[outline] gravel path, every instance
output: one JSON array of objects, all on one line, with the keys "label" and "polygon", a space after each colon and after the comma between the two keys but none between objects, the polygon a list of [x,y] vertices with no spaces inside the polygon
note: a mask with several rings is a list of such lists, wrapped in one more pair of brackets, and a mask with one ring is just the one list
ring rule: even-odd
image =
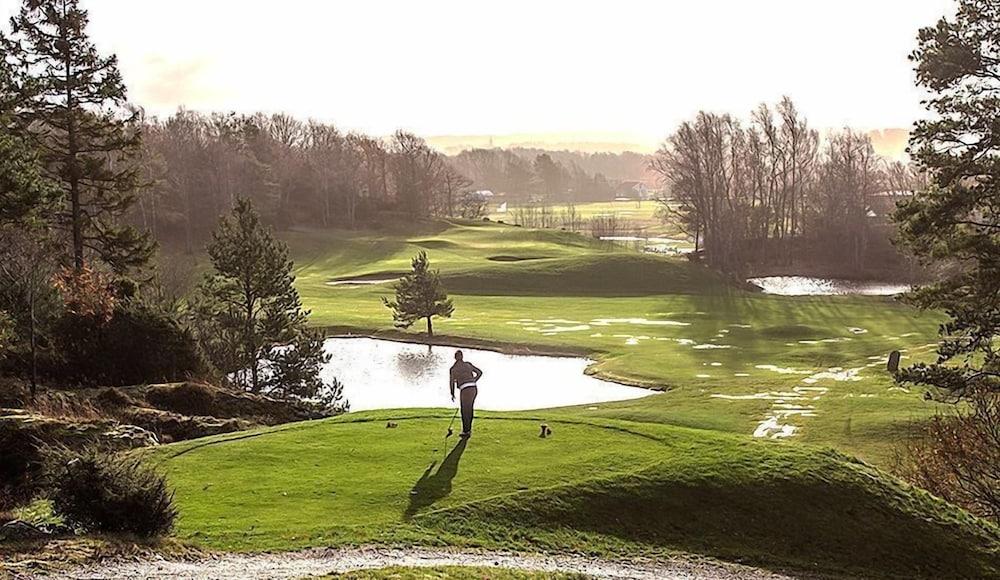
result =
[{"label": "gravel path", "polygon": [[220,580],[267,579],[296,579],[344,571],[391,566],[495,566],[544,572],[553,571],[582,573],[597,578],[613,579],[700,580],[791,580],[789,577],[750,567],[684,558],[643,562],[612,561],[582,556],[556,555],[523,555],[503,552],[443,550],[439,549],[367,547],[363,548],[312,550],[294,553],[262,554],[229,554],[190,561],[157,560],[108,562],[97,566],[85,567],[39,578],[64,578],[77,580],[165,578],[169,579],[188,578]]}]

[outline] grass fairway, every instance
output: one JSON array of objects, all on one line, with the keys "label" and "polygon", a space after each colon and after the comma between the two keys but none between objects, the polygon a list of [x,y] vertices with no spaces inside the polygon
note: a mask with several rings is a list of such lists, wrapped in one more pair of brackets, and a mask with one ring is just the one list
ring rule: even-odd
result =
[{"label": "grass fairway", "polygon": [[[344,285],[349,280],[377,281],[399,276],[417,251],[426,249],[455,298],[456,317],[438,324],[440,341],[543,351],[585,353],[595,360],[592,371],[627,382],[668,390],[650,399],[523,413],[483,413],[469,444],[442,440],[451,413],[443,410],[398,410],[367,413],[170,445],[150,453],[169,475],[180,510],[178,536],[214,549],[255,551],[379,543],[563,551],[609,556],[666,555],[685,551],[777,569],[877,577],[994,577],[1000,574],[1000,529],[890,477],[854,455],[876,464],[890,460],[894,443],[937,408],[918,393],[898,389],[882,368],[888,351],[901,349],[909,362],[930,356],[939,319],[886,298],[840,297],[792,298],[755,294],[687,261],[640,255],[565,232],[529,230],[487,223],[433,222],[374,232],[293,232],[289,240],[298,268],[298,287],[317,325],[399,337],[379,299],[392,291],[389,284]],[[554,438],[539,439],[537,426],[542,419],[554,428]]]},{"label": "grass fairway", "polygon": [[289,238],[299,267],[297,284],[316,324],[368,332],[391,332],[391,318],[379,299],[392,291],[389,284],[355,286],[329,283],[358,278],[385,279],[406,271],[411,257],[419,250],[427,250],[435,268],[439,268],[456,304],[455,317],[436,324],[443,341],[525,345],[548,351],[586,353],[597,361],[592,371],[623,382],[670,390],[656,400],[605,405],[593,415],[751,434],[768,418],[796,428],[794,439],[836,446],[876,462],[889,459],[891,443],[907,433],[911,424],[935,412],[935,405],[922,401],[922,393],[897,390],[884,369],[884,359],[891,350],[902,349],[905,362],[930,356],[939,318],[883,297],[781,297],[743,291],[703,268],[679,259],[642,255],[566,232],[529,230],[493,224],[432,222],[379,232],[295,232]]},{"label": "grass fairway", "polygon": [[[580,220],[589,220],[595,217],[613,215],[628,222],[638,231],[634,233],[649,237],[660,236],[678,238],[684,237],[677,224],[674,220],[663,220],[660,216],[661,203],[651,200],[637,201],[633,200],[627,201],[621,201],[579,203],[573,206]],[[492,212],[490,218],[496,220],[514,220],[518,204],[508,204],[508,211],[502,214],[497,211],[499,204],[493,204],[490,208]],[[551,206],[551,210],[556,216],[567,211],[567,205],[556,205]]]},{"label": "grass fairway", "polygon": [[[155,460],[168,472],[181,512],[178,534],[213,548],[244,550],[277,550],[373,542],[439,544],[519,550],[547,549],[613,556],[662,555],[681,550],[777,568],[906,577],[986,577],[996,573],[1000,530],[839,453],[793,444],[652,424],[582,420],[564,412],[483,415],[469,443],[441,440],[449,416],[442,411],[398,411],[362,414],[168,446],[155,451]],[[553,427],[553,438],[537,438],[538,419],[543,417]],[[386,429],[389,418],[399,427]]]}]

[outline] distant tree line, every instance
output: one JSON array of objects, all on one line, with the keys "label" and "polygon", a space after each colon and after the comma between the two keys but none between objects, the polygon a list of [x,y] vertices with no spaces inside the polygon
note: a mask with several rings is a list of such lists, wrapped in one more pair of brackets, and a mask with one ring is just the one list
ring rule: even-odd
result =
[{"label": "distant tree line", "polygon": [[854,269],[864,269],[872,239],[887,240],[886,220],[873,219],[878,213],[872,210],[876,196],[889,197],[918,189],[923,182],[919,174],[899,163],[890,163],[876,155],[869,136],[847,128],[822,139],[787,97],[774,108],[763,104],[745,121],[729,115],[701,112],[694,119],[683,123],[663,144],[650,163],[669,192],[670,203],[663,208],[670,218],[679,220],[710,264],[722,270],[737,272],[754,260],[790,260],[793,250],[805,243]]},{"label": "distant tree line", "polygon": [[553,201],[610,199],[615,186],[601,172],[591,173],[582,167],[614,166],[619,157],[634,167],[643,155],[594,155],[477,149],[447,158],[414,134],[399,130],[388,138],[342,132],[332,124],[300,120],[285,114],[263,115],[207,114],[181,110],[165,119],[137,119],[135,127],[142,134],[143,179],[149,190],[137,201],[132,222],[153,233],[155,239],[180,243],[191,252],[203,246],[219,216],[229,211],[238,195],[252,200],[266,221],[282,229],[296,225],[355,228],[369,223],[390,211],[413,217],[483,217],[487,199],[475,192],[489,189],[516,199],[535,197]]},{"label": "distant tree line", "polygon": [[135,220],[153,232],[158,239],[179,240],[191,252],[203,245],[219,217],[230,209],[239,195],[252,200],[266,221],[282,228],[298,225],[353,228],[368,222],[381,212],[397,211],[413,217],[450,216],[480,217],[482,210],[469,198],[471,183],[420,137],[400,130],[386,140],[358,133],[343,133],[334,126],[314,121],[302,121],[284,114],[267,115],[203,114],[182,110],[164,120],[148,119],[143,122],[146,179],[151,188],[136,207]]},{"label": "distant tree line", "polygon": [[[521,149],[470,149],[449,158],[450,163],[459,171],[468,177],[477,189],[504,192],[511,200],[524,201],[566,202],[609,201],[614,195],[615,187],[620,180],[608,178],[603,171],[607,169],[615,170],[619,174],[642,174],[641,164],[649,162],[646,157],[638,154],[592,154]],[[634,168],[638,159],[640,168]]]}]

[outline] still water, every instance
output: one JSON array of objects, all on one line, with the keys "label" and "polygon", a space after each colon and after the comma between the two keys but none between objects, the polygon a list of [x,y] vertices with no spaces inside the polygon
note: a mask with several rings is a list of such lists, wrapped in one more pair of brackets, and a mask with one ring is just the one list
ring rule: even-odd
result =
[{"label": "still water", "polygon": [[750,278],[749,282],[762,288],[764,293],[791,296],[816,295],[894,295],[908,291],[911,287],[906,284],[866,281],[857,281],[797,276],[770,276],[772,277]]},{"label": "still water", "polygon": [[[327,339],[324,349],[333,356],[323,370],[324,378],[336,377],[344,386],[344,396],[349,400],[351,411],[391,408],[420,407],[447,407],[455,405],[450,400],[448,388],[449,367],[453,364],[456,348],[413,344],[367,338],[343,337]],[[654,391],[626,386],[585,375],[584,370],[592,362],[584,358],[510,355],[485,350],[462,348],[467,360],[483,370],[476,407],[485,410],[525,410],[633,399],[653,395]]]}]

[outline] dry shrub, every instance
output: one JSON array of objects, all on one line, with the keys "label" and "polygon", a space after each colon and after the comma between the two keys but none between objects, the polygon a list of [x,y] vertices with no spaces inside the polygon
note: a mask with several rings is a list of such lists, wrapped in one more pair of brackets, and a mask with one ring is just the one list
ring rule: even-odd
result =
[{"label": "dry shrub", "polygon": [[105,388],[98,392],[93,401],[100,409],[110,412],[118,412],[129,407],[137,405],[137,402],[117,388]]},{"label": "dry shrub", "polygon": [[95,450],[87,450],[82,452],[63,452],[58,454],[59,467],[53,468],[51,497],[54,511],[72,526],[86,532],[125,533],[147,538],[168,534],[173,527],[177,514],[173,501],[173,494],[169,489],[164,476],[136,458],[124,457]]},{"label": "dry shrub", "polygon": [[633,223],[629,220],[621,217],[616,214],[606,214],[593,217],[589,222],[590,231],[593,238],[599,239],[609,237],[621,237],[634,235],[636,229]]},{"label": "dry shrub", "polygon": [[968,403],[951,413],[938,415],[929,422],[921,436],[907,444],[901,460],[901,470],[904,477],[913,483],[952,503],[963,507],[973,513],[1000,523],[1000,394],[979,391],[968,398]]},{"label": "dry shrub", "polygon": [[202,384],[189,382],[178,384],[158,385],[150,388],[146,395],[147,400],[158,409],[191,416],[215,416],[216,397],[212,388]]},{"label": "dry shrub", "polygon": [[25,405],[26,410],[42,416],[70,421],[93,421],[107,419],[106,415],[89,400],[74,393],[51,390],[41,392],[32,400]]}]

